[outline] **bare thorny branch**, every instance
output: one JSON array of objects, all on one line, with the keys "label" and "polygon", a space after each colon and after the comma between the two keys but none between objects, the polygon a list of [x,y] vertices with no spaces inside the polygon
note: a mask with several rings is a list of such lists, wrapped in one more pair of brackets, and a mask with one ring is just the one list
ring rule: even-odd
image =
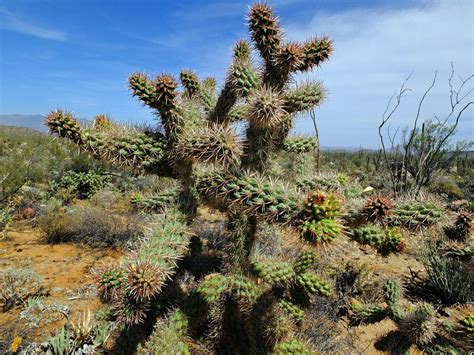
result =
[{"label": "bare thorny branch", "polygon": [[[427,129],[426,125],[429,121],[423,122],[419,128],[419,122],[424,102],[430,92],[436,84],[437,76],[436,71],[430,85],[423,94],[417,106],[417,112],[412,127],[404,131],[402,150],[397,142],[398,128],[392,133],[388,122],[394,115],[401,103],[402,98],[406,92],[410,91],[406,85],[412,74],[408,76],[402,84],[398,92],[390,98],[383,114],[378,130],[385,163],[388,169],[393,190],[396,195],[411,190],[418,194],[423,186],[429,183],[435,171],[443,167],[447,160],[445,149],[456,130],[463,114],[474,102],[470,101],[465,104],[465,99],[473,92],[472,88],[463,94],[463,89],[474,76],[472,75],[465,79],[460,78],[460,84],[457,89],[453,83],[454,73],[454,67],[451,62],[451,73],[448,80],[450,92],[449,98],[450,102],[450,109],[447,115],[441,119],[434,114],[437,124],[437,131],[433,132],[431,127]],[[384,140],[384,132],[388,137],[390,144],[389,152]],[[450,153],[450,158],[457,156],[460,152],[457,148]],[[453,123],[449,122],[457,110],[457,114]],[[409,183],[409,178],[413,179],[413,184]],[[392,108],[392,101],[396,102]],[[383,129],[387,125],[386,133]],[[433,136],[437,132],[439,136]]]}]

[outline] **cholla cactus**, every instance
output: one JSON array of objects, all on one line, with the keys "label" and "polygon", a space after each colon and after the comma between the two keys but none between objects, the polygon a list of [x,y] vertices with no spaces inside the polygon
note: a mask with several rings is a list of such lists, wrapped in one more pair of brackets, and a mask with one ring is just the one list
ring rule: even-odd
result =
[{"label": "cholla cactus", "polygon": [[[140,72],[131,74],[128,81],[131,93],[159,117],[159,124],[155,130],[143,131],[113,123],[106,129],[99,124],[83,127],[69,111],[57,110],[48,114],[46,123],[52,133],[67,138],[98,159],[104,159],[135,170],[179,180],[180,190],[175,201],[179,210],[169,207],[154,235],[143,242],[136,256],[124,263],[124,279],[114,297],[114,309],[118,319],[130,325],[137,324],[145,318],[150,302],[155,299],[175,273],[177,261],[186,254],[189,241],[188,223],[193,220],[199,201],[204,201],[246,224],[240,231],[230,230],[234,235],[228,252],[239,257],[229,257],[229,266],[220,273],[204,278],[191,294],[200,296],[208,305],[216,302],[216,307],[210,307],[219,332],[225,331],[223,311],[229,312],[234,301],[241,305],[240,310],[247,321],[242,327],[256,326],[247,331],[254,337],[259,328],[251,319],[256,301],[264,294],[269,300],[282,296],[275,293],[268,283],[258,284],[251,272],[256,271],[264,280],[282,287],[289,280],[310,295],[317,293],[328,295],[331,288],[300,261],[296,270],[289,264],[280,264],[273,260],[266,265],[250,260],[258,222],[300,224],[302,216],[309,212],[319,225],[310,227],[312,234],[318,235],[318,228],[323,231],[324,236],[315,239],[332,239],[340,230],[333,222],[340,209],[340,202],[330,194],[308,208],[297,189],[269,179],[265,173],[271,154],[285,148],[300,152],[314,148],[318,142],[311,138],[288,138],[295,115],[319,106],[325,97],[325,91],[318,81],[310,81],[298,86],[291,84],[298,73],[307,72],[319,66],[328,59],[332,51],[331,41],[325,37],[314,37],[302,43],[285,41],[277,18],[267,4],[257,4],[250,7],[247,19],[253,45],[263,59],[263,65],[257,67],[252,60],[252,45],[245,40],[238,41],[234,47],[232,61],[229,67],[222,90],[216,95],[216,81],[212,78],[201,79],[191,69],[182,70],[178,79],[167,73],[152,77]],[[272,301],[258,303],[263,312],[272,312]],[[244,123],[246,128],[243,136],[237,133],[233,123]],[[301,348],[290,342],[288,346],[297,350]],[[236,332],[229,332],[228,338],[237,337]],[[134,201],[139,204],[145,200],[137,197]],[[229,223],[231,229],[238,224]]]},{"label": "cholla cactus", "polygon": [[401,333],[410,343],[422,346],[431,342],[435,337],[436,324],[435,317],[435,312],[433,306],[428,303],[421,303],[415,311],[405,316],[397,322],[398,328]]},{"label": "cholla cactus", "polygon": [[406,246],[404,241],[399,231],[395,228],[387,228],[383,229],[376,225],[367,225],[362,227],[353,229],[351,237],[362,244],[366,244],[376,248],[379,253],[386,255],[392,253],[402,252]]},{"label": "cholla cactus", "polygon": [[147,342],[142,346],[137,349],[137,354],[153,354],[157,353],[187,355],[191,353],[186,342],[186,337],[188,325],[188,320],[186,316],[182,311],[178,309],[170,313],[170,314],[164,322],[158,322],[155,326],[154,330]]},{"label": "cholla cactus", "polygon": [[287,339],[276,344],[273,350],[272,354],[278,355],[289,354],[310,354],[314,353],[306,345],[299,341],[295,339]]},{"label": "cholla cactus", "polygon": [[459,241],[463,241],[467,239],[471,235],[472,231],[472,216],[469,212],[463,211],[458,214],[456,218],[455,222],[453,226],[446,229],[446,233],[450,239],[458,240]]},{"label": "cholla cactus", "polygon": [[393,204],[389,198],[384,196],[376,196],[374,197],[370,197],[367,201],[361,212],[362,217],[367,221],[374,222],[381,222],[389,215],[392,208]]},{"label": "cholla cactus", "polygon": [[125,280],[125,272],[119,267],[114,265],[112,266],[108,266],[102,270],[98,270],[96,273],[96,283],[98,287],[99,295],[104,299],[110,299],[120,288],[123,284]]},{"label": "cholla cactus", "polygon": [[432,203],[416,202],[407,202],[395,207],[390,218],[390,222],[395,225],[403,226],[409,228],[417,228],[435,224],[441,216],[441,210],[437,206]]},{"label": "cholla cactus", "polygon": [[303,235],[307,239],[315,243],[324,242],[329,242],[334,239],[340,234],[342,230],[341,226],[335,218],[340,215],[341,203],[340,199],[333,194],[327,194],[317,191],[309,194],[306,200],[304,209],[301,214],[301,217],[304,221],[300,227]]}]

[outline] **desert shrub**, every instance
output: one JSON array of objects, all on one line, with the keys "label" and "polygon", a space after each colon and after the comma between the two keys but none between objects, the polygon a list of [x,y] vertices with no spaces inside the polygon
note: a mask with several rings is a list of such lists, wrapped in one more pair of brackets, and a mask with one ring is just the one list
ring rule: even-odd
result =
[{"label": "desert shrub", "polygon": [[459,199],[464,198],[464,193],[456,182],[451,179],[449,180],[443,180],[434,182],[430,184],[430,190],[438,194],[445,195],[450,198],[454,198]]},{"label": "desert shrub", "polygon": [[109,210],[101,208],[84,206],[73,209],[67,212],[59,210],[50,210],[41,217],[39,223],[43,233],[44,240],[49,243],[72,242],[82,243],[93,246],[122,246],[140,236],[143,229],[143,221],[138,217],[134,215],[120,215],[112,214]]},{"label": "desert shrub", "polygon": [[0,236],[4,234],[12,220],[12,212],[11,208],[7,207],[0,207]]},{"label": "desert shrub", "polygon": [[68,323],[66,327],[62,327],[59,331],[46,342],[41,344],[39,349],[41,349],[42,353],[63,354],[91,354],[99,352],[100,348],[108,339],[110,332],[109,324],[105,322],[96,322],[90,317],[90,310],[88,313],[84,313],[82,317],[80,317],[77,323]]},{"label": "desert shrub", "polygon": [[444,302],[448,304],[472,302],[473,296],[472,290],[474,286],[474,274],[462,261],[442,255],[437,247],[433,245],[427,245],[424,249],[421,255],[421,260],[428,275],[428,281],[435,294]]},{"label": "desert shrub", "polygon": [[80,199],[85,199],[90,197],[106,184],[108,180],[108,178],[93,171],[84,172],[66,171],[58,180],[51,183],[50,188],[53,193],[63,189],[67,193],[71,193]]},{"label": "desert shrub", "polygon": [[28,269],[11,268],[8,268],[0,270],[0,306],[4,312],[25,301],[30,296],[37,294],[41,291],[41,284],[42,278],[32,270]]}]

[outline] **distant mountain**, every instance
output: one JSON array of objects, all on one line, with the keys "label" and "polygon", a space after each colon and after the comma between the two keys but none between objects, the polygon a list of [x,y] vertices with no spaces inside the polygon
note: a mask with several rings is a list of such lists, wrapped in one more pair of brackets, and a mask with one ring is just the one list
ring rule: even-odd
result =
[{"label": "distant mountain", "polygon": [[34,115],[12,114],[0,114],[0,125],[10,126],[25,127],[44,132],[48,131],[44,124],[45,118],[41,115]]}]

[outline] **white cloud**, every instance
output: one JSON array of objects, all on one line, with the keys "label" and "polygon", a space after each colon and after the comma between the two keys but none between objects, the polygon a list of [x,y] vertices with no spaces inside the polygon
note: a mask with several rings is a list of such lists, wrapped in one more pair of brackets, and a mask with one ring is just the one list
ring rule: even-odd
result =
[{"label": "white cloud", "polygon": [[[417,102],[431,82],[434,72],[438,69],[438,82],[426,102],[422,117],[429,118],[435,113],[441,115],[449,109],[449,88],[447,84],[451,61],[454,62],[456,73],[466,78],[473,72],[473,0],[422,1],[419,6],[402,9],[380,10],[356,10],[334,13],[316,13],[309,25],[296,24],[288,26],[286,32],[289,38],[303,40],[317,33],[330,35],[334,42],[335,51],[332,58],[316,72],[316,76],[323,80],[329,91],[329,98],[318,111],[321,140],[324,145],[359,145],[374,147],[378,145],[377,126],[388,99],[401,84],[407,75],[414,73],[408,85],[413,91],[404,99],[393,124],[407,125],[415,115]],[[458,137],[466,138],[474,136],[473,107],[465,113]],[[297,131],[307,131],[312,128],[307,119],[301,119],[297,125]]]},{"label": "white cloud", "polygon": [[0,30],[6,30],[16,32],[28,35],[39,38],[53,40],[62,41],[66,40],[66,36],[64,32],[59,31],[44,27],[27,21],[23,19],[21,19],[11,12],[5,9],[0,7]]}]

